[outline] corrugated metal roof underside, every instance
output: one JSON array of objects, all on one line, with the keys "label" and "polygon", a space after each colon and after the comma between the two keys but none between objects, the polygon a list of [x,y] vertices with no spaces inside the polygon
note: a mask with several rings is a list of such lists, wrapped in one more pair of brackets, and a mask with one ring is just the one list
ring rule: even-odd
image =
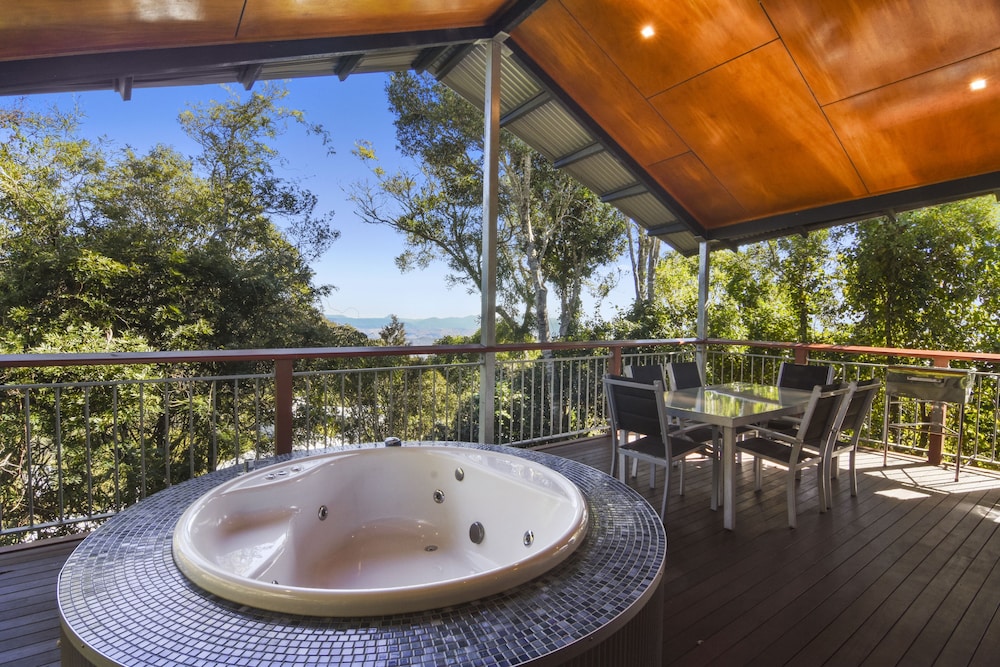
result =
[{"label": "corrugated metal roof underside", "polygon": [[[555,163],[568,160],[563,170],[601,197],[639,183],[639,177],[629,169],[606,147],[563,105],[514,59],[510,50],[503,46],[501,69],[501,116],[514,115],[515,119],[506,123],[503,127]],[[485,100],[486,62],[486,44],[478,44],[441,77],[441,81],[477,107],[482,107]],[[646,191],[639,194],[615,199],[611,203],[625,215],[647,230],[677,224],[677,217],[656,194]],[[689,255],[697,252],[699,241],[692,233],[671,228],[672,233],[659,236],[677,251]],[[576,160],[571,159],[578,151],[586,151],[586,157]]]},{"label": "corrugated metal roof underside", "polygon": [[594,142],[593,137],[581,126],[556,102],[551,99],[544,104],[505,126],[511,132],[533,147],[553,162],[572,154]]}]

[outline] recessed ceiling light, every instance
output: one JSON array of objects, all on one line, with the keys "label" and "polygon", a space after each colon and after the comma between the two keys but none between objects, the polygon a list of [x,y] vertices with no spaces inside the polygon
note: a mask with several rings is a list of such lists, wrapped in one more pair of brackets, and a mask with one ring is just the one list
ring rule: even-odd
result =
[{"label": "recessed ceiling light", "polygon": [[641,29],[640,33],[644,38],[648,38],[652,37],[655,33],[654,29],[652,25],[646,25]]},{"label": "recessed ceiling light", "polygon": [[979,78],[970,82],[969,86],[971,90],[981,90],[986,88],[987,82],[985,78]]}]

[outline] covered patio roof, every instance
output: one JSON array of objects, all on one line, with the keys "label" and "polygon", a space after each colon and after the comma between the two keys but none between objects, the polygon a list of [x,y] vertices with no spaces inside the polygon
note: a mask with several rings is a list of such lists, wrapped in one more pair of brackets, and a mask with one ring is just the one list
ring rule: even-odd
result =
[{"label": "covered patio roof", "polygon": [[144,87],[237,82],[249,88],[258,80],[410,70],[426,71],[477,104],[484,102],[486,41],[503,38],[501,124],[681,253],[694,254],[703,240],[714,246],[731,246],[1000,190],[1000,8],[994,0],[437,0],[346,2],[315,0],[36,0],[5,3],[0,29],[0,95],[99,90],[117,91],[126,101]]}]

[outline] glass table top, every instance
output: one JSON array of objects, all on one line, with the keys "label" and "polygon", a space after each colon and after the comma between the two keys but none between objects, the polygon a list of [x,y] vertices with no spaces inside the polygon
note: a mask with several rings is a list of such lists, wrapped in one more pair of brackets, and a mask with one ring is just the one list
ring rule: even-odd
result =
[{"label": "glass table top", "polygon": [[702,418],[713,417],[728,420],[759,416],[774,416],[778,414],[790,414],[805,407],[809,400],[811,392],[802,390],[782,388],[770,385],[737,382],[732,383],[672,391],[665,393],[665,405],[671,414],[688,414]]}]

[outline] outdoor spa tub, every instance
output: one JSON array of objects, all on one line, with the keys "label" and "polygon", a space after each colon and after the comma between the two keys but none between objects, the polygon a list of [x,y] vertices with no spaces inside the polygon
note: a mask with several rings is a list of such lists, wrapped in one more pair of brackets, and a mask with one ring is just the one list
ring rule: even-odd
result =
[{"label": "outdoor spa tub", "polygon": [[[388,449],[381,443],[352,444],[314,452],[296,452],[258,461],[253,472],[233,466],[173,485],[122,511],[87,536],[67,560],[59,576],[57,594],[61,626],[61,654],[63,667],[182,667],[272,665],[295,667],[380,665],[418,667],[473,665],[484,667],[658,667],[662,664],[664,596],[662,581],[666,550],[665,528],[655,510],[636,491],[594,467],[546,452],[472,443],[410,442]],[[576,485],[586,502],[587,531],[564,561],[524,582],[472,600],[419,611],[351,616],[328,616],[272,611],[222,597],[193,582],[179,570],[174,550],[174,533],[186,511],[229,483],[234,490],[287,479],[281,488],[284,504],[299,506],[308,537],[298,535],[297,519],[267,518],[264,536],[283,535],[274,525],[291,525],[283,544],[319,539],[354,502],[392,496],[409,483],[393,479],[390,469],[414,451],[443,448],[467,449],[459,482],[453,460],[418,501],[441,512],[466,512],[463,493],[492,474],[489,462],[521,471],[516,493],[491,498],[483,513],[465,517],[447,539],[472,546],[475,520],[483,525],[481,548],[505,533],[502,519],[494,518],[500,507],[516,519],[513,552],[530,552],[549,540],[539,504],[516,508],[517,497],[545,478],[556,485],[552,470]],[[355,491],[335,501],[335,487],[326,488],[327,519],[321,520],[314,500],[306,507],[296,485],[310,485],[311,462],[350,453],[365,454],[374,449],[375,456],[354,461],[382,461],[342,482]],[[430,531],[414,543],[414,560],[447,551],[445,537]],[[398,499],[388,505],[395,511],[418,503]],[[534,532],[531,550],[523,545],[525,531]],[[444,493],[443,503],[433,501],[436,489]],[[271,574],[281,584],[286,574]],[[418,516],[429,524],[434,515]]]},{"label": "outdoor spa tub", "polygon": [[579,545],[587,532],[587,505],[577,486],[555,470],[508,453],[449,446],[420,447],[398,446],[315,455],[239,476],[207,492],[183,513],[173,533],[173,557],[180,571],[198,586],[225,599],[265,610],[321,616],[371,616],[433,609],[477,599],[518,586],[564,561]]}]

